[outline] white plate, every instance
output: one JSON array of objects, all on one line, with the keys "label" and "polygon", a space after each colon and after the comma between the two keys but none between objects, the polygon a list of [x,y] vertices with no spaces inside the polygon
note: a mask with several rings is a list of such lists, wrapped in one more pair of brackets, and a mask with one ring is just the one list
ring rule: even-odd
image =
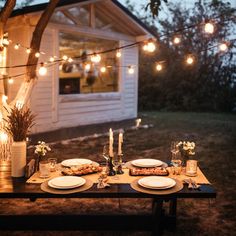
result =
[{"label": "white plate", "polygon": [[48,180],[48,185],[53,188],[60,189],[70,189],[74,188],[79,187],[85,184],[86,180],[83,178],[75,176],[61,176],[63,177],[58,177],[54,178],[49,181]]},{"label": "white plate", "polygon": [[88,159],[76,158],[74,159],[68,159],[61,162],[62,165],[66,167],[69,167],[79,165],[88,164],[92,164],[92,161]]},{"label": "white plate", "polygon": [[153,189],[167,189],[175,186],[176,184],[175,180],[172,179],[167,177],[151,176],[147,177],[145,177],[138,180],[138,184],[142,186],[143,187]]},{"label": "white plate", "polygon": [[138,167],[155,167],[160,166],[164,163],[162,161],[154,159],[138,159],[133,161],[132,160],[131,164]]}]

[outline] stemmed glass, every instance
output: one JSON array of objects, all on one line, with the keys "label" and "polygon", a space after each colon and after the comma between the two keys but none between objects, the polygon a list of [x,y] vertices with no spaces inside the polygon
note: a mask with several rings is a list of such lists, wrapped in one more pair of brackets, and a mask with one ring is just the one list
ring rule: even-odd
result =
[{"label": "stemmed glass", "polygon": [[178,142],[173,141],[172,143],[171,141],[171,163],[173,167],[172,170],[174,175],[175,174],[180,174],[181,170],[182,161],[181,160],[181,155],[179,151],[178,146],[177,147]]}]

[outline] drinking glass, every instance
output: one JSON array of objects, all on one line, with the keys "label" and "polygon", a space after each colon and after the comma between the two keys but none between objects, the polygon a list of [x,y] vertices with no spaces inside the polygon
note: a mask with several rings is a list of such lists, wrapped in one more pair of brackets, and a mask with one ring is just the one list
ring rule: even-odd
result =
[{"label": "drinking glass", "polygon": [[40,177],[43,178],[48,178],[50,176],[49,163],[48,161],[40,161],[39,163],[39,167]]},{"label": "drinking glass", "polygon": [[177,146],[178,142],[173,141],[172,143],[171,141],[171,165],[174,167],[172,168],[173,174],[175,174],[179,175],[181,172],[182,168],[182,164],[181,155]]},{"label": "drinking glass", "polygon": [[197,176],[197,161],[195,160],[187,160],[186,167],[186,173],[184,173],[188,176]]},{"label": "drinking glass", "polygon": [[48,160],[49,164],[49,168],[51,172],[55,172],[56,170],[57,158],[49,158]]}]

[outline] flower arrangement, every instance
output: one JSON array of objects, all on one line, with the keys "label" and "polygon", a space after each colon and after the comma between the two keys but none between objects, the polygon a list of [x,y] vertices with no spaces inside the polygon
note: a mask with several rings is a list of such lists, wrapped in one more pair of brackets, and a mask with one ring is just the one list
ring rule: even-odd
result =
[{"label": "flower arrangement", "polygon": [[26,141],[26,138],[30,129],[34,124],[35,114],[34,116],[29,108],[23,108],[25,107],[20,108],[16,106],[12,107],[9,112],[5,107],[9,114],[6,119],[4,119],[6,122],[6,127],[4,127],[5,131],[12,136],[12,137],[15,142]]},{"label": "flower arrangement", "polygon": [[179,148],[180,153],[185,155],[188,156],[195,155],[195,146],[196,146],[194,142],[184,141],[182,142],[181,140],[177,145],[178,150]]},{"label": "flower arrangement", "polygon": [[38,141],[38,143],[39,144],[35,145],[35,154],[36,154],[41,157],[45,156],[48,151],[51,151],[51,148],[43,141]]}]

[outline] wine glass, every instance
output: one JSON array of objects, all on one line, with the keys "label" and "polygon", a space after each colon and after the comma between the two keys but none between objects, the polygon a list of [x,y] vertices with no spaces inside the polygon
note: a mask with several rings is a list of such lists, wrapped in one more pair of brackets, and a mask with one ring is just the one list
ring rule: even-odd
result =
[{"label": "wine glass", "polygon": [[171,165],[174,167],[172,168],[173,174],[180,174],[181,170],[182,160],[181,162],[181,157],[177,144],[179,143],[174,141],[172,142],[171,143]]}]

